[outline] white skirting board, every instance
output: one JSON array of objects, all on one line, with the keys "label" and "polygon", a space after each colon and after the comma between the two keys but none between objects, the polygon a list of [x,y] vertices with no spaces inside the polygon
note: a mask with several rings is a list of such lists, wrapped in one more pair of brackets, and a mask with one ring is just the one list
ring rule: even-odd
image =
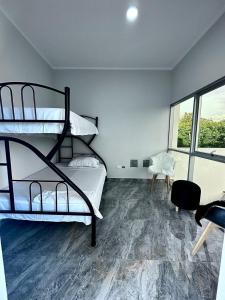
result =
[{"label": "white skirting board", "polygon": [[6,300],[8,299],[7,294],[5,278],[4,268],[3,261],[2,251],[1,244],[1,239],[0,241],[0,299],[2,300]]},{"label": "white skirting board", "polygon": [[216,300],[225,300],[225,236],[224,238],[223,247],[221,260],[220,269],[219,279],[218,283],[217,294]]}]

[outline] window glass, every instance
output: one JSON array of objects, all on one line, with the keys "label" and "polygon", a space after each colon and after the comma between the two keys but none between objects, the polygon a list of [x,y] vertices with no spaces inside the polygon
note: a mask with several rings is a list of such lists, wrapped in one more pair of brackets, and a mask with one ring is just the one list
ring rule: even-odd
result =
[{"label": "window glass", "polygon": [[169,151],[170,154],[174,157],[175,161],[175,173],[174,180],[187,180],[188,172],[189,159],[189,155],[187,154],[177,152],[173,151]]},{"label": "window glass", "polygon": [[185,151],[189,151],[191,144],[191,140],[192,122],[193,112],[194,98],[191,98],[181,103],[176,105],[171,108],[170,129],[170,135],[169,146],[170,148],[174,148]]},{"label": "window glass", "polygon": [[202,152],[218,154],[219,155],[225,155],[225,85],[208,93],[201,96],[199,106],[198,136],[197,143],[197,150]]},{"label": "window glass", "polygon": [[225,164],[218,162],[202,158],[197,157],[193,157],[193,164],[194,168],[193,181],[198,184],[201,188],[201,204],[206,204],[213,201],[224,199],[225,183],[224,179],[225,177]]}]

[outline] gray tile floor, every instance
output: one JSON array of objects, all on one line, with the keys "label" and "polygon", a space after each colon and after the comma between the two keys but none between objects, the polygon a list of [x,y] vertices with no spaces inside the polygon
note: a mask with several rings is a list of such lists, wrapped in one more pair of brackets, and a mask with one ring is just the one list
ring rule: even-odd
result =
[{"label": "gray tile floor", "polygon": [[149,180],[110,179],[106,182],[100,209],[105,219],[97,221],[97,239],[98,245],[94,248],[90,247],[90,228],[78,223],[40,223],[16,221],[3,221],[0,230],[5,262],[6,276],[9,295],[9,300],[58,299],[116,300],[157,299],[163,300],[204,299],[211,300],[215,299],[222,244],[223,233],[217,229],[210,237],[195,257],[191,257],[191,250],[195,241],[203,230],[195,224],[193,214],[185,211],[175,212],[173,205],[169,202],[165,187],[162,181],[158,182],[153,193],[149,192]]}]

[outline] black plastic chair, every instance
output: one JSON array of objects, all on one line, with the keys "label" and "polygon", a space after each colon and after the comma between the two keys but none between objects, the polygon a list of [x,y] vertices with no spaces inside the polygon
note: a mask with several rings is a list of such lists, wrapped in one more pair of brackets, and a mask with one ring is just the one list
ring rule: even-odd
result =
[{"label": "black plastic chair", "polygon": [[212,206],[208,211],[204,218],[210,221],[207,225],[205,229],[202,233],[197,242],[193,248],[192,253],[192,255],[195,255],[202,245],[207,238],[209,234],[214,228],[218,227],[223,229],[224,231],[225,227],[225,209],[224,207]]},{"label": "black plastic chair", "polygon": [[180,209],[191,210],[195,210],[198,208],[200,201],[201,194],[201,190],[200,187],[196,184],[190,181],[182,180],[178,180],[173,183],[171,193],[171,202],[176,206],[176,210]]},{"label": "black plastic chair", "polygon": [[214,206],[210,208],[205,217],[208,220],[214,223],[218,226],[224,229],[225,229],[225,208],[216,206]]}]

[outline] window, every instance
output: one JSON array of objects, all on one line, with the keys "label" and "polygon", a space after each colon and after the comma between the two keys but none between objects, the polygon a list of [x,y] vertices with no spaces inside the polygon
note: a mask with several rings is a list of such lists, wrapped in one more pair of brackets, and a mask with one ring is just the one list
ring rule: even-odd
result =
[{"label": "window", "polygon": [[173,156],[176,162],[175,169],[175,173],[174,180],[187,180],[188,176],[188,171],[189,159],[189,155],[187,154],[177,152],[173,151],[168,152]]},{"label": "window", "polygon": [[224,86],[202,95],[199,100],[199,114],[198,129],[197,150],[203,152],[216,154],[225,156],[225,86]]},{"label": "window", "polygon": [[196,182],[202,189],[202,203],[210,202],[221,198],[225,189],[225,185],[224,181],[225,175],[225,77],[192,94],[187,100],[180,101],[175,104],[171,105],[170,129],[169,136],[169,144],[168,148],[170,152],[175,158],[176,162],[175,173],[175,180],[186,179]]},{"label": "window", "polygon": [[190,151],[191,141],[192,124],[193,110],[194,98],[190,98],[190,99],[184,101],[179,104],[172,106],[171,110],[170,127],[170,148],[177,149],[175,148],[179,149],[183,151]]},{"label": "window", "polygon": [[194,157],[193,166],[194,164],[193,181],[196,183],[201,187],[201,204],[206,204],[213,201],[224,199],[225,183],[224,179],[225,177],[225,165],[222,163],[210,160],[197,157]]}]

